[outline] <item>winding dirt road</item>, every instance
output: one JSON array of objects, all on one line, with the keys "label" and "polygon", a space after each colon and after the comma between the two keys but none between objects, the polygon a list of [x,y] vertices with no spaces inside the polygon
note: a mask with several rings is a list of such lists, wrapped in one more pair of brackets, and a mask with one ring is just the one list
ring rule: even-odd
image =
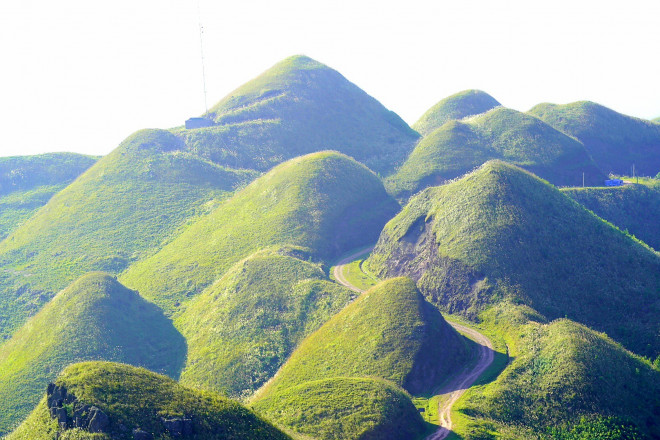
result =
[{"label": "winding dirt road", "polygon": [[[478,358],[476,364],[455,377],[449,382],[434,392],[443,396],[439,405],[439,429],[425,440],[444,440],[452,430],[451,411],[452,406],[492,363],[494,359],[494,353],[492,342],[482,334],[473,329],[460,324],[448,321],[454,328],[476,342],[479,346]],[[364,292],[364,290],[352,285],[344,276],[344,270],[349,263],[359,256],[371,251],[374,247],[368,247],[355,252],[339,261],[333,270],[333,274],[338,283],[356,292]]]}]

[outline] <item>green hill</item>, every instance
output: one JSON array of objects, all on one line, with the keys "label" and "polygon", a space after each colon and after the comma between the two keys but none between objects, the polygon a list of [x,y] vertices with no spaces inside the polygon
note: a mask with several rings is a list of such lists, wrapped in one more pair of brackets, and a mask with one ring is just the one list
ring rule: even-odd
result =
[{"label": "green hill", "polygon": [[281,164],[243,189],[212,212],[195,223],[153,256],[134,265],[120,277],[122,281],[170,312],[214,282],[234,264],[258,250],[280,244],[308,247],[314,259],[333,258],[357,246],[368,244],[376,239],[382,226],[400,207],[388,196],[379,178],[365,167],[347,156],[334,152],[320,152],[293,159]]},{"label": "green hill", "polygon": [[642,185],[625,185],[621,187],[603,188],[585,188],[563,189],[563,193],[575,200],[599,216],[615,225],[621,229],[626,230],[655,249],[660,251],[660,200],[660,185],[653,187]]},{"label": "green hill", "polygon": [[37,404],[46,386],[68,364],[85,360],[109,360],[129,363],[177,377],[185,361],[186,344],[183,338],[158,308],[142,299],[137,293],[126,288],[109,275],[102,273],[91,273],[80,278],[53,298],[38,314],[31,319],[9,340],[0,346],[0,434],[7,432],[12,424],[23,419]]},{"label": "green hill", "polygon": [[181,376],[181,382],[193,386],[219,391],[231,397],[247,397],[272,377],[302,339],[317,328],[347,304],[354,296],[353,292],[328,281],[320,266],[300,259],[305,257],[305,252],[299,249],[286,248],[258,252],[234,265],[224,276],[193,300],[175,322],[186,338],[188,345],[187,364]]},{"label": "green hill", "polygon": [[605,177],[595,166],[587,154],[583,145],[534,117],[507,108],[499,107],[488,112],[462,121],[450,121],[423,138],[417,145],[404,164],[388,180],[388,188],[397,198],[405,198],[428,186],[437,185],[460,176],[491,159],[500,159],[522,167],[557,185],[581,186],[584,171],[586,185],[601,184]]},{"label": "green hill", "polygon": [[425,301],[410,279],[402,277],[382,282],[361,295],[352,303],[332,318],[300,344],[272,381],[258,394],[258,398],[266,397],[274,392],[314,380],[337,377],[377,377],[389,380],[412,393],[429,392],[450,373],[460,369],[470,355],[467,343],[443,318],[437,310]]},{"label": "green hill", "polygon": [[583,143],[596,164],[603,172],[628,175],[632,174],[631,167],[635,165],[636,174],[644,176],[653,176],[660,171],[660,126],[649,121],[624,115],[593,102],[582,101],[564,105],[540,104],[531,109],[529,113],[542,119],[553,127],[574,137]]},{"label": "green hill", "polygon": [[404,160],[419,136],[399,117],[334,70],[305,56],[294,56],[284,60],[223,98],[206,116],[216,122],[214,127],[191,130],[178,129],[174,131],[192,150],[214,162],[235,168],[246,168],[264,171],[285,160],[304,154],[331,149],[345,153],[379,172],[386,172]]},{"label": "green hill", "polygon": [[[42,440],[57,438],[65,440],[124,440],[143,439],[164,440],[174,438],[201,439],[284,439],[288,437],[244,407],[217,394],[190,389],[180,385],[171,379],[140,368],[105,362],[89,362],[69,366],[48,389],[47,393],[29,417],[7,440]],[[58,420],[65,420],[64,427],[58,425]]]},{"label": "green hill", "polygon": [[382,278],[404,275],[411,276],[428,299],[448,311],[475,317],[480,310],[505,298],[530,306],[550,319],[567,317],[606,333],[635,352],[654,358],[660,354],[660,321],[660,257],[650,249],[586,210],[548,183],[521,169],[498,161],[491,161],[454,183],[428,189],[415,196],[401,212],[385,226],[377,245],[366,263],[370,270]]},{"label": "green hill", "polygon": [[423,136],[426,136],[450,120],[459,120],[469,116],[481,114],[501,105],[498,101],[488,94],[479,90],[466,90],[450,96],[442,100],[429,109],[412,127],[414,129]]},{"label": "green hill", "polygon": [[174,135],[162,130],[143,130],[132,135],[115,150],[100,160],[70,185],[58,193],[44,206],[0,243],[0,335],[9,335],[58,291],[86,272],[97,270],[118,273],[134,261],[148,254],[178,232],[190,218],[210,210],[214,199],[221,198],[254,177],[256,173],[228,170],[181,151],[182,144]]},{"label": "green hill", "polygon": [[285,429],[296,438],[325,440],[346,439],[375,440],[379,439],[406,440],[421,438],[426,429],[425,424],[406,393],[386,381],[364,378],[333,378],[309,382],[279,391],[253,404],[254,409]]},{"label": "green hill", "polygon": [[0,157],[0,240],[4,238],[17,226],[26,220],[40,207],[46,204],[53,195],[62,189],[96,162],[97,158],[73,153],[52,153],[32,156]]}]

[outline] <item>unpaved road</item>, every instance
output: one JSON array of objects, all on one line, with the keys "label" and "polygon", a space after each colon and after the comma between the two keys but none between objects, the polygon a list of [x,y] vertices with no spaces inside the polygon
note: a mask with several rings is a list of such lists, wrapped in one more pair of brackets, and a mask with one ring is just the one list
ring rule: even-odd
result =
[{"label": "unpaved road", "polygon": [[[475,365],[458,375],[434,393],[443,395],[439,408],[439,429],[425,440],[443,440],[448,436],[452,429],[451,412],[452,406],[492,363],[494,359],[494,353],[492,343],[488,338],[475,330],[457,323],[447,321],[457,330],[466,335],[479,345],[478,359]],[[338,262],[333,271],[334,276],[337,282],[360,294],[364,290],[352,285],[345,277],[343,272],[346,266],[357,257],[370,251],[374,248],[368,247],[355,252]]]}]

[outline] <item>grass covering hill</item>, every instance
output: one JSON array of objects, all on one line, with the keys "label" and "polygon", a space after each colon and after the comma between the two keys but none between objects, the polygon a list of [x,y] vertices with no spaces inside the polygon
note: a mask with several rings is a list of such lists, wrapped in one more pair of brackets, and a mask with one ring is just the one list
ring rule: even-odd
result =
[{"label": "grass covering hill", "polygon": [[8,336],[58,291],[86,272],[96,270],[118,273],[134,261],[150,253],[182,228],[190,218],[210,210],[214,199],[222,198],[254,177],[256,173],[228,170],[181,151],[183,145],[174,135],[162,130],[143,130],[130,136],[114,151],[100,160],[70,185],[58,193],[42,208],[0,243],[0,335]]},{"label": "grass covering hill", "polygon": [[0,240],[6,237],[13,229],[26,220],[39,208],[47,203],[50,198],[96,162],[97,158],[73,153],[53,153],[47,154],[28,156],[6,157],[0,158]]},{"label": "grass covering hill", "polygon": [[621,187],[603,188],[569,188],[561,190],[564,194],[575,200],[599,216],[615,225],[621,229],[626,230],[655,249],[660,251],[660,184],[656,186],[638,185],[625,185]]},{"label": "grass covering hill", "polygon": [[400,207],[387,195],[381,181],[368,169],[347,156],[334,152],[319,152],[293,159],[281,164],[246,187],[206,216],[195,223],[153,256],[134,265],[120,277],[122,281],[170,312],[214,282],[234,264],[258,250],[280,244],[308,247],[314,259],[332,258],[356,246],[368,244],[376,238],[382,226]]},{"label": "grass covering hill", "polygon": [[437,185],[460,176],[491,159],[500,159],[522,167],[558,185],[581,185],[583,171],[587,185],[601,183],[605,177],[592,162],[581,143],[556,130],[537,118],[514,110],[499,107],[477,116],[461,121],[450,121],[423,138],[417,145],[404,164],[387,181],[389,191],[398,198],[405,198],[428,186]]},{"label": "grass covering hill", "polygon": [[631,166],[635,164],[636,174],[644,176],[653,176],[660,171],[660,125],[645,120],[627,116],[595,103],[586,101],[581,101],[564,105],[540,104],[531,109],[528,113],[538,117],[557,129],[581,141],[596,164],[604,173],[631,174]]},{"label": "grass covering hill", "polygon": [[498,161],[491,161],[454,183],[428,189],[415,196],[401,212],[385,226],[377,245],[366,263],[369,270],[382,278],[404,275],[411,276],[428,299],[445,310],[475,317],[479,311],[506,298],[531,307],[550,319],[567,317],[604,332],[637,353],[654,358],[660,354],[660,323],[657,318],[660,314],[660,257],[650,249],[591,213],[547,183],[520,168]]},{"label": "grass covering hill", "polygon": [[82,277],[63,290],[6,342],[0,346],[0,435],[9,431],[11,427],[28,415],[38,402],[46,386],[68,364],[85,360],[109,360],[129,363],[177,377],[184,363],[186,352],[186,341],[157,307],[141,298],[137,293],[122,286],[115,278],[103,273],[91,273]]},{"label": "grass covering hill", "polygon": [[[96,407],[107,417],[102,431],[94,433],[82,428],[64,429],[58,426],[57,420],[51,417],[46,397],[44,397],[29,417],[7,440],[42,440],[57,438],[65,440],[131,440],[138,437],[134,435],[134,430],[141,430],[143,437],[158,440],[167,440],[173,438],[187,438],[192,440],[235,439],[287,440],[287,436],[243,406],[215,393],[194,390],[180,385],[170,378],[140,368],[106,362],[88,362],[69,366],[55,381],[56,387],[63,387],[68,394],[76,397],[75,403],[65,403],[64,408],[70,411],[83,404]],[[177,421],[182,429],[177,429]]]},{"label": "grass covering hill", "polygon": [[419,136],[397,115],[389,110],[333,69],[305,56],[294,56],[284,60],[232,92],[211,109],[208,115],[217,125],[213,127],[193,130],[173,130],[195,152],[217,163],[236,168],[246,168],[264,171],[285,160],[301,155],[329,149],[336,150],[355,158],[378,172],[387,172],[405,159]]},{"label": "grass covering hill", "polygon": [[177,319],[175,324],[186,338],[188,345],[187,364],[180,378],[183,384],[219,391],[231,397],[247,398],[276,372],[303,338],[319,327],[353,298],[354,292],[328,281],[320,265],[298,259],[305,258],[304,250],[285,248],[281,249],[260,251],[237,263],[219,280],[194,299]]},{"label": "grass covering hill", "polygon": [[320,440],[350,439],[371,440],[385,439],[398,440],[413,440],[422,436],[427,429],[422,419],[406,393],[386,381],[364,378],[333,378],[308,382],[277,392],[253,404],[255,410],[285,429],[295,438],[307,439],[312,438]]},{"label": "grass covering hill", "polygon": [[389,380],[412,393],[429,392],[448,375],[459,370],[470,357],[468,342],[448,324],[437,310],[425,301],[412,280],[402,277],[384,281],[364,293],[302,342],[270,383],[257,394],[258,398],[266,397],[275,392],[313,380],[337,377],[377,377]]},{"label": "grass covering hill", "polygon": [[488,94],[479,90],[465,90],[443,99],[428,110],[412,127],[414,129],[423,136],[426,136],[450,120],[459,120],[469,116],[481,114],[501,105],[498,101]]}]

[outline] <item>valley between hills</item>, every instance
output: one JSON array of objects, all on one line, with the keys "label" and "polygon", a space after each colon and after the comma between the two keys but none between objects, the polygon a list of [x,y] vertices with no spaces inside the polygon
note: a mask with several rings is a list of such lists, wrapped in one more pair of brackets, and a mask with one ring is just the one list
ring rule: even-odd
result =
[{"label": "valley between hills", "polygon": [[332,68],[302,55],[285,59],[230,93],[203,115],[200,128],[140,129],[103,158],[66,153],[0,158],[0,436],[8,440],[337,439],[523,440],[660,439],[660,123],[627,116],[593,102],[541,103],[525,112],[507,108],[482,90],[466,90],[440,100],[411,126]]}]

